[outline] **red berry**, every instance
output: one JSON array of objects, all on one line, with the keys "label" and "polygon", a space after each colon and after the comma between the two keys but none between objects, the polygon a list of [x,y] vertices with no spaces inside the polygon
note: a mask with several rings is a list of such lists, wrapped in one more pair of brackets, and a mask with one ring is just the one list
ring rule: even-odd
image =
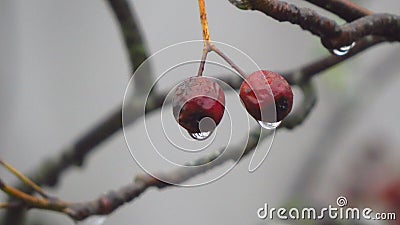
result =
[{"label": "red berry", "polygon": [[[212,132],[220,122],[223,116],[225,107],[225,96],[222,88],[214,81],[210,78],[202,77],[190,77],[179,84],[175,90],[175,94],[172,102],[173,110],[173,114],[178,123],[183,127],[191,134],[206,132]],[[208,120],[204,118],[209,118]]]},{"label": "red berry", "polygon": [[269,71],[261,70],[253,73],[245,79],[240,88],[240,97],[249,114],[254,117],[258,121],[269,122],[271,123],[280,121],[286,117],[292,109],[293,99],[293,94],[290,86],[286,80],[279,74]]}]

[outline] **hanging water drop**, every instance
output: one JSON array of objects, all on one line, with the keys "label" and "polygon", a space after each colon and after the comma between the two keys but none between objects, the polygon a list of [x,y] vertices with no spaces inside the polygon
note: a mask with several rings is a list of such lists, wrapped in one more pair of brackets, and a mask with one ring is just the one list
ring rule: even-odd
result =
[{"label": "hanging water drop", "polygon": [[272,130],[277,128],[281,123],[283,121],[273,122],[272,123],[268,122],[258,121],[259,125],[263,128],[268,130]]},{"label": "hanging water drop", "polygon": [[357,43],[353,42],[352,44],[347,46],[343,46],[338,49],[336,49],[332,50],[335,55],[340,56],[346,55],[355,45]]},{"label": "hanging water drop", "polygon": [[208,132],[193,133],[189,133],[189,134],[192,138],[200,141],[205,140],[209,137],[210,137],[212,132],[210,131],[206,131]]},{"label": "hanging water drop", "polygon": [[210,117],[203,117],[198,124],[200,132],[196,133],[190,133],[189,131],[189,135],[193,138],[200,141],[202,140],[206,140],[212,133],[216,128],[216,124],[214,120]]}]

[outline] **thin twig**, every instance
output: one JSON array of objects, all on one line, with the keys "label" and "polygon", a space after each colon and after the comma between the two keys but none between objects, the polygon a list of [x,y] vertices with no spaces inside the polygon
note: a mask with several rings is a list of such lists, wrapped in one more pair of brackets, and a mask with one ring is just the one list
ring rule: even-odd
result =
[{"label": "thin twig", "polygon": [[210,48],[211,43],[210,39],[210,35],[208,25],[207,14],[206,9],[205,0],[198,0],[199,11],[203,37],[204,44],[203,49],[201,60],[197,75],[198,77],[202,76],[205,67],[206,61],[207,56],[211,49]]},{"label": "thin twig", "polygon": [[10,203],[0,203],[0,209],[10,208],[8,207],[10,207]]},{"label": "thin twig", "polygon": [[212,51],[216,53],[223,59],[234,69],[241,75],[244,80],[247,76],[248,75],[227,56],[220,50],[214,45],[210,45],[211,52]]},{"label": "thin twig", "polygon": [[122,33],[122,37],[127,48],[129,59],[132,67],[132,72],[137,69],[144,60],[148,58],[146,50],[139,26],[136,18],[135,11],[131,9],[131,4],[126,0],[107,0],[108,3],[112,10],[112,12],[116,18],[119,25]]},{"label": "thin twig", "polygon": [[9,171],[24,183],[29,186],[35,191],[45,198],[49,198],[49,195],[48,195],[44,192],[42,188],[41,188],[31,180],[24,175],[9,164],[6,162],[0,159],[0,164],[2,165]]},{"label": "thin twig", "polygon": [[39,198],[25,193],[19,190],[7,185],[0,179],[0,189],[6,194],[24,202],[30,207],[42,209],[46,209],[54,211],[63,212],[63,211],[66,207],[69,204],[55,199],[50,200],[45,198]]},{"label": "thin twig", "polygon": [[228,57],[214,45],[211,43],[210,39],[210,35],[208,27],[208,23],[206,14],[206,10],[205,1],[203,0],[198,0],[200,15],[201,22],[203,34],[204,45],[202,57],[200,64],[200,65],[197,76],[202,76],[202,74],[204,70],[205,65],[207,56],[210,51],[214,51],[216,53],[222,58],[233,68],[244,78],[247,77],[245,73]]},{"label": "thin twig", "polygon": [[205,67],[206,61],[207,56],[210,51],[210,46],[209,48],[210,44],[209,43],[205,43],[203,49],[203,51],[200,64],[198,71],[197,76],[202,76],[203,72]]},{"label": "thin twig", "polygon": [[207,15],[206,10],[205,0],[198,0],[199,9],[200,15],[201,24],[202,28],[203,39],[206,45],[210,43],[210,35],[208,25]]},{"label": "thin twig", "polygon": [[11,209],[21,207],[21,202],[19,201],[11,201],[13,202],[0,203],[0,209]]}]

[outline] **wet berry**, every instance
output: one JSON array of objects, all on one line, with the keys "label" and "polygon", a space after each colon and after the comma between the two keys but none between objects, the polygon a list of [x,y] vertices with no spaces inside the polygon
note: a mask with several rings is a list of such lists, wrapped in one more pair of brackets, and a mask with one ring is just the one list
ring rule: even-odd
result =
[{"label": "wet berry", "polygon": [[223,90],[213,79],[205,77],[190,77],[182,82],[176,87],[174,97],[172,102],[173,110],[173,114],[178,123],[189,132],[193,138],[200,139],[204,139],[200,134],[211,133],[220,122],[223,116],[225,107],[225,96]]},{"label": "wet berry", "polygon": [[279,74],[269,71],[261,70],[253,73],[248,77],[243,82],[240,88],[240,97],[242,102],[250,115],[258,121],[260,121],[272,123],[281,121],[288,115],[292,108],[293,100],[293,94],[290,86],[286,80]]}]

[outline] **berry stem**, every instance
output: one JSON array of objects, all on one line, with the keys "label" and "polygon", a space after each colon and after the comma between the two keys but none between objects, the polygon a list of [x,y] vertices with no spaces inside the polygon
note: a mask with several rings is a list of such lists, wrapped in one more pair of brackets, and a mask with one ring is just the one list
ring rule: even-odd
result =
[{"label": "berry stem", "polygon": [[224,60],[235,70],[243,77],[244,80],[247,76],[246,73],[239,67],[226,55],[219,49],[215,46],[211,44],[209,47],[211,52],[212,51],[215,52],[217,54]]},{"label": "berry stem", "polygon": [[203,50],[203,52],[199,68],[197,76],[202,76],[202,74],[204,70],[207,56],[210,51],[210,45],[209,43],[205,43]]},{"label": "berry stem", "polygon": [[210,43],[210,36],[208,27],[208,23],[207,19],[206,10],[205,1],[203,0],[198,0],[199,9],[200,13],[200,18],[202,27],[203,35],[203,39],[206,45]]},{"label": "berry stem", "polygon": [[198,72],[197,76],[202,76],[202,74],[204,70],[207,56],[210,51],[214,51],[216,53],[222,58],[234,69],[245,79],[247,76],[231,59],[220,50],[211,43],[206,12],[205,0],[198,0],[199,9],[200,13],[200,17],[202,28],[204,45],[203,52]]},{"label": "berry stem", "polygon": [[205,66],[207,56],[210,51],[210,46],[211,44],[207,18],[205,2],[204,0],[198,0],[199,9],[200,13],[200,17],[202,29],[204,45],[203,49],[203,53],[202,55],[200,64],[197,76],[202,76]]}]

